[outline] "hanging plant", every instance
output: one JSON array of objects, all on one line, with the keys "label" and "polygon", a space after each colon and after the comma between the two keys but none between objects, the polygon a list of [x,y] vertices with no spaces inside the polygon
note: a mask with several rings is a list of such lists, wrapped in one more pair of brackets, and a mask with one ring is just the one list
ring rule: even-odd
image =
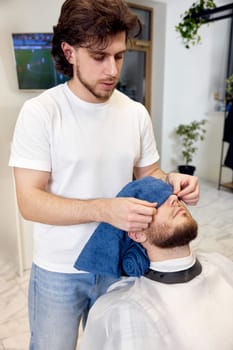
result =
[{"label": "hanging plant", "polygon": [[199,28],[204,24],[207,23],[207,20],[203,18],[199,17],[194,17],[199,14],[204,10],[210,9],[214,9],[216,6],[214,0],[200,0],[197,2],[192,4],[192,6],[186,11],[185,11],[183,15],[181,15],[182,20],[181,21],[175,28],[177,32],[181,35],[184,44],[186,48],[190,48],[190,44],[192,45],[196,45],[200,43],[201,39],[201,38],[198,32]]}]

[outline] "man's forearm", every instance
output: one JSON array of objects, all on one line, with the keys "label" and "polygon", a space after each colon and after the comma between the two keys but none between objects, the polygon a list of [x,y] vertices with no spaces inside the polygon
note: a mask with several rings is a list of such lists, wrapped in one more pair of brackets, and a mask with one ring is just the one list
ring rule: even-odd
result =
[{"label": "man's forearm", "polygon": [[167,174],[162,170],[160,168],[158,164],[159,163],[155,163],[149,166],[139,168],[135,168],[134,170],[134,174],[137,179],[140,178],[142,178],[146,176],[152,176],[156,178],[159,178],[165,181],[167,180]]},{"label": "man's forearm", "polygon": [[106,198],[82,200],[78,199],[68,199],[54,195],[39,189],[35,189],[22,198],[18,197],[18,202],[21,213],[26,220],[52,225],[58,225],[63,226],[81,224],[91,222],[106,222],[125,231],[139,231],[148,227],[148,226],[151,221],[155,211],[154,204],[149,202],[140,200],[133,198]]},{"label": "man's forearm", "polygon": [[18,195],[18,202],[20,211],[23,217],[27,220],[38,222],[51,225],[70,225],[79,224],[96,221],[102,221],[101,212],[103,212],[104,203],[105,199],[99,199],[85,200],[64,198],[39,189],[35,189],[22,198]]},{"label": "man's forearm", "polygon": [[87,200],[65,198],[61,196],[52,193],[48,191],[49,183],[51,179],[51,175],[49,172],[20,168],[14,168],[15,181],[18,204],[22,216],[27,220],[53,225],[71,225],[102,220],[101,213],[105,213],[104,206],[106,204],[106,200],[99,199]]}]

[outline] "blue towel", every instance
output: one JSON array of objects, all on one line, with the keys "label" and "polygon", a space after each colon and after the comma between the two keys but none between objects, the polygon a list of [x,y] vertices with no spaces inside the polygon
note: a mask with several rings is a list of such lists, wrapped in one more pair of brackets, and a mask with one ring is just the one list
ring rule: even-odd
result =
[{"label": "blue towel", "polygon": [[[129,238],[127,232],[119,229],[107,223],[100,223],[81,252],[74,265],[76,269],[103,275],[110,275],[118,278],[121,276],[142,276],[149,266],[149,260],[145,250],[140,244],[135,242]],[[130,182],[118,193],[117,197],[133,197],[151,202],[157,202],[159,207],[173,192],[172,186],[159,179],[155,179],[154,177],[144,177],[144,178]]]}]

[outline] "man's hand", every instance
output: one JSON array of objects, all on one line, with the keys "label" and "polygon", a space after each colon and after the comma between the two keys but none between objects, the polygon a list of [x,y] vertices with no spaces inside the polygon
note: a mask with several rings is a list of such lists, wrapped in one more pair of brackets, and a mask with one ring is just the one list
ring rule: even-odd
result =
[{"label": "man's hand", "polygon": [[156,214],[156,208],[157,203],[152,203],[145,201],[133,198],[120,198],[115,198],[103,200],[102,203],[104,203],[105,208],[101,208],[105,211],[106,221],[107,222],[116,227],[128,232],[132,231],[136,232],[148,228],[148,227],[152,220],[152,216]]},{"label": "man's hand", "polygon": [[173,186],[174,190],[174,194],[175,194],[180,198],[187,204],[190,205],[196,205],[199,199],[199,182],[197,177],[184,174],[176,173],[171,173],[167,175],[167,182]]}]

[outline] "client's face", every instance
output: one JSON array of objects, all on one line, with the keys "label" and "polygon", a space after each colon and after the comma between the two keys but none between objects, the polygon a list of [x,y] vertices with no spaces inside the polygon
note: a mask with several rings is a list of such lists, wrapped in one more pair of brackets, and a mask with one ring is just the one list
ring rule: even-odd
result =
[{"label": "client's face", "polygon": [[196,221],[192,218],[191,214],[182,202],[178,200],[177,196],[171,195],[164,204],[159,207],[156,213],[150,226],[145,232],[147,236],[149,243],[157,246],[163,248],[171,248],[188,244],[192,240],[196,238],[197,234],[197,225]]}]

